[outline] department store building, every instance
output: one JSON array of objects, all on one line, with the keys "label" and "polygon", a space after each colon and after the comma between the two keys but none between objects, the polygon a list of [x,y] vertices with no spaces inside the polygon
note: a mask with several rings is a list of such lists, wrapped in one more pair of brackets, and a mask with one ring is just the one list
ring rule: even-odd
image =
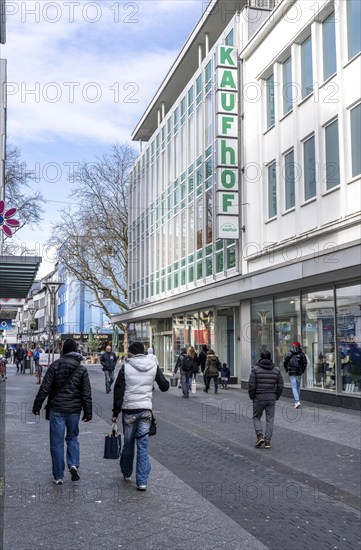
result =
[{"label": "department store building", "polygon": [[210,2],[131,136],[140,143],[140,153],[130,176],[129,231],[129,312],[115,318],[130,322],[130,339],[140,339],[154,347],[163,369],[170,373],[181,347],[208,345],[227,363],[235,380],[246,389],[251,365],[257,361],[261,349],[267,346],[278,366],[295,339],[301,342],[309,363],[303,378],[303,399],[359,409],[361,392],[360,178],[361,172],[361,47],[360,43],[361,3],[357,0],[335,3],[329,0],[229,1]]}]

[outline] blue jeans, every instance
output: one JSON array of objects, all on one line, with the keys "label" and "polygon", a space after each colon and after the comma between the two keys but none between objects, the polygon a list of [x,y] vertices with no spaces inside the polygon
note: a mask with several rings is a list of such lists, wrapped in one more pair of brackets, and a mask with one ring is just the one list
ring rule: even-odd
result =
[{"label": "blue jeans", "polygon": [[115,378],[114,369],[110,371],[108,370],[104,370],[105,377],[105,381],[106,391],[109,392],[110,392],[112,384],[113,384]]},{"label": "blue jeans", "polygon": [[301,376],[290,376],[290,380],[293,394],[295,402],[296,404],[300,399],[300,392]]},{"label": "blue jeans", "polygon": [[133,467],[135,448],[135,440],[137,445],[136,474],[136,485],[147,485],[148,476],[151,470],[151,465],[149,460],[148,451],[149,432],[152,416],[151,411],[144,411],[139,413],[129,414],[123,413],[122,418],[124,437],[124,442],[120,460],[121,471],[125,477],[131,477],[133,471]]},{"label": "blue jeans", "polygon": [[[78,437],[79,431],[79,426],[80,413],[64,413],[50,410],[50,449],[51,453],[54,479],[63,479],[65,466],[64,461],[64,438],[67,444],[67,464],[68,468],[74,465],[79,468],[80,458],[80,453]],[[66,430],[66,438],[65,435],[65,428]]]}]

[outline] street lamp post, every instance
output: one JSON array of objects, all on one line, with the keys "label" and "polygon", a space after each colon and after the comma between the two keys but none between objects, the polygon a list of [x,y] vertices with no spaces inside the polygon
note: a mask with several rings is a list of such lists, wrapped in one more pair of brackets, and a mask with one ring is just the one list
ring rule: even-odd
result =
[{"label": "street lamp post", "polygon": [[48,367],[50,364],[50,340],[52,335],[52,363],[54,360],[55,338],[56,328],[56,310],[55,306],[56,298],[56,294],[59,289],[63,284],[63,282],[55,281],[48,281],[43,283],[47,289],[50,295],[49,323],[49,330],[48,335],[49,339],[48,356]]},{"label": "street lamp post", "polygon": [[[30,334],[30,349],[33,350],[33,340],[34,320],[34,315],[37,310],[36,308],[32,307],[28,307],[29,322]],[[32,356],[31,358],[30,356],[30,374],[33,374],[33,365],[34,365]]]}]

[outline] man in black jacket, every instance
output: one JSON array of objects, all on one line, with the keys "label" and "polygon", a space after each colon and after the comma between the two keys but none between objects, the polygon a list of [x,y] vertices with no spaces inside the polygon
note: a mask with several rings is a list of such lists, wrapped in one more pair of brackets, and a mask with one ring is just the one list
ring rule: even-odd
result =
[{"label": "man in black jacket", "polygon": [[[267,350],[263,350],[260,355],[260,359],[252,369],[250,374],[248,390],[249,396],[253,401],[253,421],[256,434],[256,447],[260,447],[265,442],[265,448],[270,448],[272,435],[276,400],[279,399],[282,393],[284,384],[282,375],[279,368],[271,361],[271,353]],[[264,410],[266,411],[266,427],[265,438],[263,434],[261,418]]]},{"label": "man in black jacket", "polygon": [[80,479],[78,471],[80,460],[80,454],[78,437],[79,431],[79,421],[81,412],[83,409],[83,421],[88,423],[92,418],[92,401],[90,381],[86,367],[80,364],[83,358],[78,352],[76,342],[68,338],[64,343],[62,357],[50,365],[33,404],[33,414],[39,415],[44,400],[48,396],[48,405],[50,402],[50,448],[52,460],[54,482],[57,486],[63,484],[63,479],[65,466],[64,461],[64,437],[66,428],[67,456],[67,465],[70,472],[72,481],[76,481]]},{"label": "man in black jacket", "polygon": [[115,377],[114,373],[115,367],[117,363],[117,355],[111,350],[111,346],[107,344],[106,350],[101,356],[100,362],[102,366],[102,369],[105,375],[105,385],[107,394],[111,392],[111,387],[114,381]]}]

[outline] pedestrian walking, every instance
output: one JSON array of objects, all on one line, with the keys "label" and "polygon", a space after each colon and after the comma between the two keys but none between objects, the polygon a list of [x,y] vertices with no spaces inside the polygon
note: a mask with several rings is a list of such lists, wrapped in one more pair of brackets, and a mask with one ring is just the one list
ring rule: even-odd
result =
[{"label": "pedestrian walking", "polygon": [[226,363],[224,363],[222,364],[221,373],[221,385],[223,389],[227,389],[228,381],[229,383],[230,373],[230,369],[228,368]]},{"label": "pedestrian walking", "polygon": [[207,352],[207,356],[206,367],[204,372],[206,380],[206,385],[204,391],[207,393],[210,387],[211,380],[214,379],[214,385],[215,389],[214,393],[217,394],[218,392],[218,383],[219,373],[221,366],[221,364],[218,357],[212,349]]},{"label": "pedestrian walking", "polygon": [[26,355],[26,350],[22,347],[21,343],[15,353],[15,360],[17,369],[17,373],[18,373],[20,369],[20,372],[23,372],[24,368],[24,364]]},{"label": "pedestrian walking", "polygon": [[64,435],[67,445],[66,460],[72,481],[78,481],[80,478],[78,470],[80,463],[80,450],[78,438],[80,414],[83,409],[82,421],[87,422],[92,419],[92,404],[91,387],[87,369],[81,362],[83,358],[78,351],[76,342],[72,339],[67,339],[64,343],[61,357],[49,366],[33,405],[33,415],[39,415],[44,400],[48,396],[50,428],[50,448],[52,463],[53,482],[57,485],[62,485],[63,481],[65,465],[64,460]]},{"label": "pedestrian walking", "polygon": [[155,362],[157,366],[159,366],[159,362],[157,357],[154,353],[154,351],[152,347],[149,347],[147,351],[147,353]]},{"label": "pedestrian walking", "polygon": [[182,347],[174,369],[173,376],[177,373],[178,369],[180,369],[180,380],[182,391],[182,398],[189,398],[189,379],[192,375],[193,369],[193,361],[191,357],[187,353],[187,349],[184,347]]},{"label": "pedestrian walking", "polygon": [[290,350],[286,355],[284,359],[283,365],[286,371],[289,375],[290,380],[293,394],[294,398],[294,408],[298,408],[301,406],[300,399],[300,390],[302,374],[304,373],[307,367],[307,361],[306,357],[301,348],[300,342],[295,341],[292,346]]},{"label": "pedestrian walking", "polygon": [[196,380],[197,375],[199,371],[198,360],[198,356],[196,351],[194,347],[190,346],[187,351],[187,354],[191,359],[193,363],[192,370],[189,377],[189,389],[191,389],[192,381],[192,380]]},{"label": "pedestrian walking", "polygon": [[200,366],[202,375],[203,375],[204,384],[206,387],[206,378],[204,374],[205,368],[206,368],[207,354],[208,349],[206,345],[202,345],[201,351],[199,352],[198,357],[198,365]]},{"label": "pedestrian walking", "polygon": [[[280,369],[271,361],[271,353],[267,350],[263,350],[260,354],[260,359],[255,366],[253,366],[250,373],[248,390],[250,399],[253,401],[253,421],[256,434],[256,447],[260,447],[265,442],[265,448],[271,448],[271,442],[275,410],[275,404],[282,394],[284,384],[282,375]],[[263,437],[263,432],[261,419],[264,411],[266,412],[266,426],[265,437]]]},{"label": "pedestrian walking", "polygon": [[105,352],[102,353],[100,360],[105,377],[105,388],[107,394],[111,392],[111,387],[114,381],[115,377],[114,370],[115,372],[115,367],[117,363],[117,356],[112,350],[111,346],[107,344]]},{"label": "pedestrian walking", "polygon": [[142,491],[146,490],[151,466],[148,453],[149,432],[152,419],[152,397],[153,385],[156,381],[162,393],[169,389],[169,383],[165,378],[160,369],[149,355],[145,355],[144,345],[140,342],[133,342],[128,349],[128,357],[119,371],[114,388],[113,416],[111,421],[116,422],[119,414],[122,410],[122,420],[124,435],[124,442],[120,462],[120,467],[125,481],[130,481],[132,475],[135,450],[135,442],[137,446],[136,471],[136,481],[137,489]]},{"label": "pedestrian walking", "polygon": [[40,349],[38,345],[37,347],[33,354],[33,358],[35,369],[35,375],[38,376],[39,365],[40,357]]}]

